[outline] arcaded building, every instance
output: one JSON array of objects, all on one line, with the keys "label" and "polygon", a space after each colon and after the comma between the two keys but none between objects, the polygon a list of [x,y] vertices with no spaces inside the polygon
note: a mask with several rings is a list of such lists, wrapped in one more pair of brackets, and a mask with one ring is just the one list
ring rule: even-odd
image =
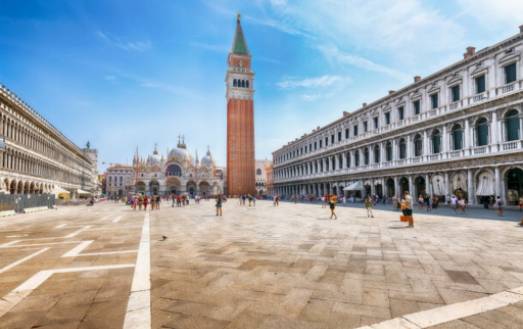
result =
[{"label": "arcaded building", "polygon": [[226,76],[227,122],[227,195],[256,194],[255,179],[254,111],[253,102],[254,88],[253,90],[254,73],[251,69],[251,57],[245,40],[240,22],[240,16],[238,15],[233,45],[228,57],[228,68]]},{"label": "arcaded building", "polygon": [[6,87],[0,84],[0,132],[3,142],[0,151],[0,192],[11,194],[31,194],[52,193],[65,190],[69,191],[73,197],[78,193],[95,191],[97,183],[96,168],[96,150],[89,148],[81,149],[66,137],[40,114],[29,106]]},{"label": "arcaded building", "polygon": [[353,195],[374,194],[387,197],[400,196],[405,190],[415,194],[430,194],[445,199],[454,194],[467,200],[471,204],[477,204],[490,198],[500,196],[506,204],[515,204],[523,194],[523,144],[522,137],[523,89],[523,25],[518,34],[476,52],[473,47],[468,47],[462,59],[424,78],[415,77],[413,83],[403,87],[350,113],[345,112],[341,118],[323,127],[318,128],[273,152],[275,191],[283,195],[321,195],[327,193]]}]

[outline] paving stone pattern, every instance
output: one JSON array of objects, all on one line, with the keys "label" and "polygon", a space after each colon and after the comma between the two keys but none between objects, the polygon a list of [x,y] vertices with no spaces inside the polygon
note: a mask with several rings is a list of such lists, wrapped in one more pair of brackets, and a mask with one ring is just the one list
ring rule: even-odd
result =
[{"label": "paving stone pattern", "polygon": [[[243,328],[355,328],[423,310],[486,296],[523,285],[523,230],[513,222],[482,220],[415,214],[415,228],[410,229],[398,220],[398,213],[376,210],[374,219],[368,219],[363,209],[338,208],[339,220],[328,220],[329,210],[320,206],[288,203],[273,208],[272,203],[258,201],[255,208],[241,207],[235,199],[224,203],[224,217],[214,217],[214,201],[206,201],[183,208],[170,208],[164,203],[161,210],[151,212],[151,300],[152,328]],[[40,271],[49,269],[134,264],[144,221],[144,212],[133,211],[122,204],[106,203],[88,207],[65,207],[55,211],[0,219],[0,270],[44,248],[48,249],[0,274],[0,298],[9,294],[14,289]],[[0,318],[0,328],[122,328],[134,272],[133,267],[54,274]],[[521,328],[521,303],[439,325],[433,328],[487,328]],[[91,241],[77,256],[61,257],[84,241]],[[21,241],[2,248],[16,239]]]}]

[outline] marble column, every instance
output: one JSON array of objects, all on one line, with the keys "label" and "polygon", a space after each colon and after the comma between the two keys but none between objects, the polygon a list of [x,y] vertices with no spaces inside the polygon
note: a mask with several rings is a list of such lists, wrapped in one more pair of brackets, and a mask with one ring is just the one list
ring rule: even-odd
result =
[{"label": "marble column", "polygon": [[476,199],[475,195],[475,191],[473,181],[473,177],[472,172],[469,168],[467,171],[467,173],[468,197],[468,201],[470,205],[474,205],[476,203],[475,200]]}]

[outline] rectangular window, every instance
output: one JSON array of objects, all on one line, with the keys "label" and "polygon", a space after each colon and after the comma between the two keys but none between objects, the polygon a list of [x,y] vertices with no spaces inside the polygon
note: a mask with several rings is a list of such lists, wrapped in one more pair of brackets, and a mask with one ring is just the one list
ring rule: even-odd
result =
[{"label": "rectangular window", "polygon": [[342,137],[342,133],[340,130],[338,133],[338,142],[341,141]]},{"label": "rectangular window", "polygon": [[420,114],[421,109],[420,107],[421,103],[420,105],[420,100],[417,100],[413,102],[414,114],[416,115]]},{"label": "rectangular window", "polygon": [[[317,142],[314,142],[314,150],[317,150]],[[320,146],[321,148],[321,145]]]},{"label": "rectangular window", "polygon": [[431,103],[431,107],[432,109],[436,109],[439,105],[438,104],[438,93],[435,93],[430,95]]},{"label": "rectangular window", "polygon": [[505,83],[508,84],[513,82],[516,81],[517,77],[516,76],[516,63],[513,63],[508,65],[507,64],[504,68],[505,76]]},{"label": "rectangular window", "polygon": [[398,114],[399,120],[404,120],[404,107],[399,107],[398,110]]},{"label": "rectangular window", "polygon": [[329,138],[327,137],[325,137],[325,146],[327,147],[329,143]]},{"label": "rectangular window", "polygon": [[477,77],[476,76],[475,81],[476,93],[479,94],[484,92],[486,88],[485,81],[485,75],[482,75]]},{"label": "rectangular window", "polygon": [[347,127],[345,130],[345,139],[348,139],[349,137],[349,130]]},{"label": "rectangular window", "polygon": [[331,144],[334,144],[335,140],[335,136],[333,133],[331,136]]},{"label": "rectangular window", "polygon": [[353,130],[353,136],[358,136],[358,126],[356,125],[354,125]]},{"label": "rectangular window", "polygon": [[378,129],[379,127],[379,119],[378,117],[374,117],[373,119],[374,123],[374,129]]},{"label": "rectangular window", "polygon": [[364,128],[364,132],[367,132],[368,130],[368,123],[369,122],[365,121],[363,123]]},{"label": "rectangular window", "polygon": [[456,102],[460,100],[460,86],[459,84],[451,87],[451,92],[452,102]]},{"label": "rectangular window", "polygon": [[320,140],[319,143],[319,148],[322,148],[322,140]]},{"label": "rectangular window", "polygon": [[384,116],[385,116],[385,124],[388,125],[390,124],[390,112],[386,112]]}]

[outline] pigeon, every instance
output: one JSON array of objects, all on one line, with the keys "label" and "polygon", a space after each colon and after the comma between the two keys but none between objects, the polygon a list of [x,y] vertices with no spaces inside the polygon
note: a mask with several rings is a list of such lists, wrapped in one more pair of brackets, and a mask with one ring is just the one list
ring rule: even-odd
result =
[{"label": "pigeon", "polygon": [[162,236],[161,240],[158,241],[165,241],[167,238],[167,236],[163,235]]}]

